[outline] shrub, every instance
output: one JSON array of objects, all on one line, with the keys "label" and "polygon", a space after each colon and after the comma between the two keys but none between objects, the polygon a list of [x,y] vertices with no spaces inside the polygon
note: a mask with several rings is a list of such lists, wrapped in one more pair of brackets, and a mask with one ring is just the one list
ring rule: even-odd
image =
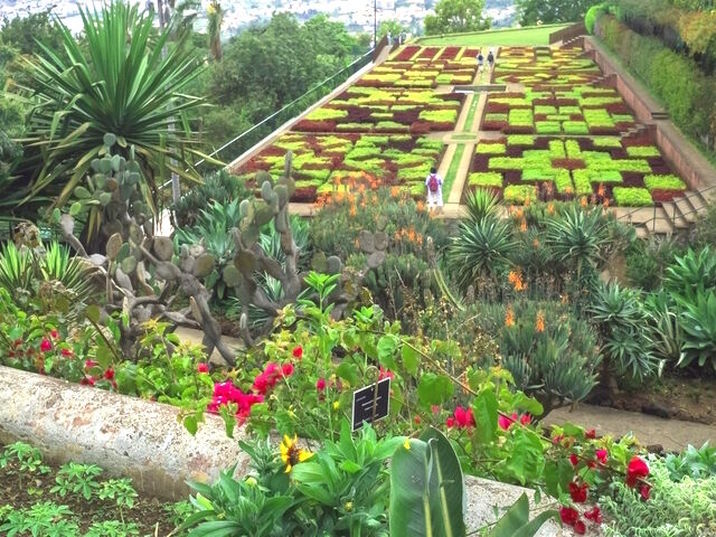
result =
[{"label": "shrub", "polygon": [[327,108],[323,107],[324,108],[319,108],[309,113],[304,119],[310,121],[322,121],[331,120],[342,119],[348,116],[348,111],[344,110]]},{"label": "shrub", "polygon": [[537,197],[537,193],[535,187],[530,185],[508,185],[504,190],[503,196],[506,203],[523,204],[528,200],[531,202],[536,201]]},{"label": "shrub", "polygon": [[603,4],[599,4],[593,6],[588,9],[585,15],[584,20],[586,29],[589,34],[594,34],[594,27],[597,20],[599,16],[606,12],[606,6]]},{"label": "shrub", "polygon": [[644,183],[649,191],[656,190],[686,190],[686,183],[678,177],[674,175],[647,175],[644,179]]},{"label": "shrub", "polygon": [[659,157],[661,154],[657,147],[651,146],[631,146],[626,148],[627,154],[632,157]]},{"label": "shrub", "polygon": [[477,145],[476,152],[478,154],[504,154],[506,151],[506,146],[501,143],[494,143],[482,142]]},{"label": "shrub", "polygon": [[491,187],[502,187],[503,181],[502,174],[497,172],[480,172],[476,173],[471,173],[468,178],[468,186]]},{"label": "shrub", "polygon": [[628,187],[615,187],[613,190],[613,195],[615,200],[619,206],[628,207],[651,206],[653,203],[651,196],[648,190],[644,188]]},{"label": "shrub", "polygon": [[596,137],[592,140],[595,147],[599,147],[620,148],[622,147],[621,141],[619,137],[607,136],[600,137]]},{"label": "shrub", "polygon": [[176,227],[192,226],[201,212],[209,206],[210,200],[223,204],[227,203],[235,199],[241,200],[249,198],[252,192],[245,186],[245,181],[224,170],[205,176],[203,183],[188,190],[172,207]]},{"label": "shrub", "polygon": [[507,146],[533,146],[535,141],[536,137],[532,135],[516,134],[512,134],[507,136]]},{"label": "shrub", "polygon": [[556,121],[539,121],[535,123],[536,132],[539,134],[557,134],[561,132],[561,127],[560,122]]}]

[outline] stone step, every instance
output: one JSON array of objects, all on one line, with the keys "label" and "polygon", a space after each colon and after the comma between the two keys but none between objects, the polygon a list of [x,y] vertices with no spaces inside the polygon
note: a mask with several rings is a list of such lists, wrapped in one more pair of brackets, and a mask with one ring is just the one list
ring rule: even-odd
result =
[{"label": "stone step", "polygon": [[691,224],[695,222],[700,211],[704,206],[694,199],[695,205],[685,198],[675,198],[672,202],[685,221]]},{"label": "stone step", "polygon": [[688,229],[691,222],[686,220],[680,207],[679,207],[673,202],[662,202],[662,209],[665,215],[672,223],[674,228],[679,229]]}]

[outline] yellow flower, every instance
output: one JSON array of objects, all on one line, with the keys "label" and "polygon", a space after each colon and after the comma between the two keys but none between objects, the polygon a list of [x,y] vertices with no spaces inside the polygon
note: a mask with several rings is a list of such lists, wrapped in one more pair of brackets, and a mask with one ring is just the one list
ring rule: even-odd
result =
[{"label": "yellow flower", "polygon": [[290,473],[293,467],[297,464],[305,461],[312,457],[313,453],[300,448],[296,445],[297,441],[297,437],[295,434],[292,439],[284,434],[284,438],[280,446],[280,457],[286,466],[285,473]]},{"label": "yellow flower", "polygon": [[406,450],[410,450],[411,448],[409,439],[406,439],[403,445]]},{"label": "yellow flower", "polygon": [[248,477],[247,477],[245,481],[248,486],[254,487],[257,485],[257,481],[254,477],[250,476]]},{"label": "yellow flower", "polygon": [[340,408],[340,404],[339,401],[335,401],[333,404],[333,408],[334,410],[338,410]]}]

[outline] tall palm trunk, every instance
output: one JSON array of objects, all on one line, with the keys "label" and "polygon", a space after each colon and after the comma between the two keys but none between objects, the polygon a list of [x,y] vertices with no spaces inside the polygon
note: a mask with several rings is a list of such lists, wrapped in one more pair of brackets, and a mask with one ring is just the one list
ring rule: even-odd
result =
[{"label": "tall palm trunk", "polygon": [[213,0],[209,5],[207,9],[208,23],[208,30],[209,46],[212,56],[215,61],[220,61],[223,55],[221,41],[221,28],[223,20],[223,12],[219,0]]}]

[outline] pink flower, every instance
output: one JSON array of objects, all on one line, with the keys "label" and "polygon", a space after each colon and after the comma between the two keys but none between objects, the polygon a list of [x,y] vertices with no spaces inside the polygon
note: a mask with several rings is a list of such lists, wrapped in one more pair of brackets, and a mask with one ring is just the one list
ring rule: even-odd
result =
[{"label": "pink flower", "polygon": [[628,465],[626,482],[627,486],[632,487],[636,486],[637,482],[649,475],[649,468],[646,462],[638,456],[633,456]]},{"label": "pink flower", "polygon": [[292,353],[293,357],[299,360],[302,360],[303,350],[301,346],[298,346],[293,349]]},{"label": "pink flower", "polygon": [[531,416],[528,414],[524,414],[520,416],[516,413],[512,413],[510,417],[505,416],[501,415],[498,416],[498,426],[504,430],[508,430],[512,425],[519,420],[522,425],[529,425],[531,422]]},{"label": "pink flower", "polygon": [[379,374],[378,381],[382,380],[386,378],[390,378],[392,381],[395,377],[395,376],[393,372],[380,366],[379,370]]},{"label": "pink flower", "polygon": [[43,338],[40,345],[40,350],[43,352],[49,352],[52,348],[52,344],[49,339],[45,338]]},{"label": "pink flower", "polygon": [[449,429],[450,428],[454,427],[456,422],[454,417],[451,416],[446,419],[446,425]]},{"label": "pink flower", "polygon": [[569,459],[572,465],[576,467],[579,463],[579,460],[576,454],[572,453],[571,455],[570,453]]},{"label": "pink flower", "polygon": [[316,389],[319,391],[325,391],[326,387],[326,382],[324,378],[319,378],[316,382]]},{"label": "pink flower", "polygon": [[597,460],[602,464],[606,464],[608,459],[608,453],[606,449],[597,449],[595,453],[596,455]]},{"label": "pink flower", "polygon": [[239,389],[235,387],[231,381],[228,380],[222,383],[216,383],[214,386],[214,393],[211,402],[206,406],[209,412],[216,413],[219,411],[219,407],[233,403],[237,405],[237,410],[236,415],[238,420],[242,422],[249,417],[252,405],[265,401],[263,395],[251,394],[245,394]]},{"label": "pink flower", "polygon": [[274,387],[282,375],[282,371],[275,363],[268,363],[265,368],[263,373],[262,373],[255,378],[253,385],[253,390],[258,393],[263,395],[267,393],[268,390]]},{"label": "pink flower", "polygon": [[596,432],[593,428],[585,432],[585,437],[588,439],[595,439],[596,437]]},{"label": "pink flower", "polygon": [[569,482],[568,486],[571,499],[576,503],[582,503],[586,502],[588,491],[589,486],[585,483],[579,485],[574,482]]},{"label": "pink flower", "polygon": [[640,490],[640,494],[643,500],[645,501],[649,500],[650,496],[650,492],[651,488],[648,484],[645,484],[641,486]]},{"label": "pink flower", "polygon": [[61,355],[64,357],[69,357],[73,356],[74,352],[70,349],[64,348],[62,349],[61,350]]},{"label": "pink flower", "polygon": [[85,385],[94,386],[95,384],[95,378],[92,376],[85,376],[80,382],[81,385]]},{"label": "pink flower", "polygon": [[436,415],[440,412],[441,409],[439,405],[432,405],[431,408],[432,413]]},{"label": "pink flower", "polygon": [[209,371],[209,367],[207,363],[201,362],[197,364],[197,372],[200,373],[208,373]]},{"label": "pink flower", "polygon": [[579,535],[584,535],[586,532],[586,527],[585,523],[581,520],[577,520],[574,525],[574,532]]},{"label": "pink flower", "polygon": [[520,416],[520,423],[525,426],[529,425],[531,422],[531,416],[528,414],[522,414],[524,415]]},{"label": "pink flower", "polygon": [[593,509],[584,513],[584,517],[589,520],[597,524],[602,524],[602,515],[599,506],[594,506]]},{"label": "pink flower", "polygon": [[287,363],[282,366],[282,375],[285,377],[291,376],[294,372],[294,368],[293,364],[289,363]]},{"label": "pink flower", "polygon": [[59,333],[56,329],[52,329],[49,334],[51,338],[56,340],[57,339],[59,338]]},{"label": "pink flower", "polygon": [[111,381],[112,380],[114,379],[115,375],[115,371],[110,366],[104,373],[104,378]]},{"label": "pink flower", "polygon": [[455,421],[458,427],[463,428],[467,428],[475,426],[475,422],[473,412],[471,408],[466,409],[458,405],[454,412]]},{"label": "pink flower", "polygon": [[89,359],[87,360],[86,360],[84,365],[85,369],[90,369],[97,366],[98,364],[96,361]]}]

